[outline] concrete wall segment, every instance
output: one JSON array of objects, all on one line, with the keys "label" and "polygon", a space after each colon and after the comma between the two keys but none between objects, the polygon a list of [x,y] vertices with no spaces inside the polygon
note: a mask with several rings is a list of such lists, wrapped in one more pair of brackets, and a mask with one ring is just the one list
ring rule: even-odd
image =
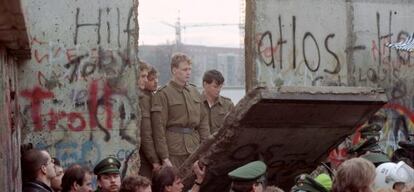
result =
[{"label": "concrete wall segment", "polygon": [[[284,85],[309,86],[362,86],[385,89],[390,103],[380,111],[387,116],[387,120],[383,125],[383,135],[381,141],[386,152],[391,152],[398,147],[397,142],[408,138],[407,133],[414,131],[414,119],[412,113],[414,106],[413,63],[412,54],[389,49],[384,45],[388,43],[402,41],[414,32],[414,27],[410,24],[413,19],[412,13],[414,2],[407,0],[343,0],[327,1],[323,0],[309,1],[302,0],[284,1],[260,0],[262,1],[247,1],[246,20],[246,64],[247,90],[262,86],[273,87]],[[406,123],[401,123],[402,119]]]},{"label": "concrete wall segment", "polygon": [[15,161],[20,159],[20,131],[19,114],[16,95],[17,87],[17,63],[14,57],[8,54],[5,47],[0,46],[0,107],[2,112],[0,115],[0,144],[1,142],[0,151],[0,191],[21,191],[20,161]]},{"label": "concrete wall segment", "polygon": [[26,63],[20,67],[19,79],[21,83],[19,95],[23,126],[22,133],[22,143],[32,142],[36,147],[45,149],[61,160],[64,166],[74,163],[88,164],[91,168],[100,160],[109,155],[114,155],[124,162],[135,149],[139,141],[137,129],[140,117],[137,98],[135,61],[136,57],[136,49],[133,42],[138,41],[137,36],[133,33],[135,26],[134,17],[137,4],[130,0],[113,1],[109,0],[92,1],[84,0],[67,1],[63,0],[55,1],[42,0],[38,1],[24,0],[23,5],[26,15],[32,49],[32,60]]}]

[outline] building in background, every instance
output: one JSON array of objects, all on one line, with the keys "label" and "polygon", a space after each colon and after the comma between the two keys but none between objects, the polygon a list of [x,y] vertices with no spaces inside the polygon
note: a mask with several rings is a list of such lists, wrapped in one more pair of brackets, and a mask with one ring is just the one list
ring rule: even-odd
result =
[{"label": "building in background", "polygon": [[170,78],[170,61],[171,55],[175,52],[182,52],[187,54],[192,58],[193,64],[192,78],[191,82],[201,88],[202,83],[202,77],[205,71],[212,69],[216,69],[222,72],[222,73],[225,78],[225,87],[237,87],[241,88],[244,87],[244,50],[240,48],[214,47],[195,45],[180,44],[179,46],[172,44],[170,45],[166,44],[164,45],[143,45],[139,47],[139,55],[140,59],[150,63],[158,69],[160,73],[160,85],[167,83]]}]

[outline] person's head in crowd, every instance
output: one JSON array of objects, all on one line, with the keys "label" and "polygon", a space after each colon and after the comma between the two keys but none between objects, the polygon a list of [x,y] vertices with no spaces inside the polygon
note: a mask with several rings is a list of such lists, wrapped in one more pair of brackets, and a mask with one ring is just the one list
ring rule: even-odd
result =
[{"label": "person's head in crowd", "polygon": [[55,168],[53,160],[48,152],[44,150],[32,149],[26,151],[21,158],[22,174],[23,182],[35,181],[39,181],[45,184],[50,187],[51,185],[51,181],[56,175]]},{"label": "person's head in crowd", "polygon": [[292,187],[291,191],[294,192],[327,192],[331,191],[332,185],[332,181],[330,177],[326,174],[322,173],[315,178],[312,178],[310,175],[306,174],[301,174],[295,178],[295,186]]},{"label": "person's head in crowd", "polygon": [[190,57],[182,53],[176,53],[172,56],[171,63],[171,70],[174,82],[182,86],[187,85],[185,84],[189,82],[191,76],[192,68],[192,63]]},{"label": "person's head in crowd", "polygon": [[391,162],[387,162],[380,165],[376,168],[376,177],[374,183],[374,188],[377,189],[392,188],[392,189],[401,191],[404,187],[406,183],[410,183],[414,182],[414,169],[409,166],[408,166],[405,162],[401,161],[397,163]]},{"label": "person's head in crowd", "polygon": [[392,187],[392,189],[396,192],[402,192],[405,187],[405,183],[403,182],[395,182]]},{"label": "person's head in crowd", "polygon": [[149,69],[149,65],[146,63],[142,61],[139,61],[138,84],[139,89],[144,90],[145,88],[145,86],[148,80],[147,78]]},{"label": "person's head in crowd", "polygon": [[151,66],[149,70],[147,78],[148,80],[146,84],[145,85],[145,89],[152,92],[156,91],[158,86],[158,73],[157,69],[153,66]]},{"label": "person's head in crowd", "polygon": [[158,172],[157,171],[153,177],[153,181],[152,190],[154,192],[180,192],[182,191],[184,186],[181,179],[178,174],[178,171],[173,167],[168,166],[163,166]]},{"label": "person's head in crowd", "polygon": [[62,181],[62,192],[91,192],[93,191],[92,186],[92,174],[90,170],[88,168],[80,166],[79,164],[73,164],[67,169],[66,170],[63,176]]},{"label": "person's head in crowd", "polygon": [[214,98],[218,98],[220,94],[220,92],[224,82],[224,78],[220,72],[216,70],[208,70],[210,71],[206,71],[203,76],[203,89],[204,93],[207,97]]},{"label": "person's head in crowd", "polygon": [[145,177],[141,176],[129,176],[125,178],[124,178],[122,182],[121,187],[119,192],[151,192],[151,181]]},{"label": "person's head in crowd", "polygon": [[234,192],[262,192],[266,186],[265,183],[265,175],[267,167],[265,163],[261,161],[255,161],[244,165],[228,173],[228,175],[232,181],[231,188]]},{"label": "person's head in crowd", "polygon": [[332,192],[373,192],[373,185],[376,174],[375,167],[373,163],[363,158],[353,158],[343,162],[338,168],[335,176],[332,188]]},{"label": "person's head in crowd", "polygon": [[62,189],[61,185],[62,181],[63,174],[63,168],[60,163],[60,162],[56,157],[52,158],[54,162],[56,175],[51,181],[51,187],[54,191],[55,192],[60,192]]},{"label": "person's head in crowd", "polygon": [[414,182],[410,183],[406,183],[404,189],[403,188],[402,192],[414,192]]},{"label": "person's head in crowd", "polygon": [[119,191],[121,183],[120,173],[119,168],[120,170],[121,165],[120,161],[114,157],[107,157],[99,162],[95,167],[94,170],[94,174],[97,175],[97,181],[98,189],[102,192],[115,192]]},{"label": "person's head in crowd", "polygon": [[22,144],[20,147],[21,152],[21,156],[23,156],[23,154],[29,150],[34,148],[32,143],[24,143],[26,144]]}]

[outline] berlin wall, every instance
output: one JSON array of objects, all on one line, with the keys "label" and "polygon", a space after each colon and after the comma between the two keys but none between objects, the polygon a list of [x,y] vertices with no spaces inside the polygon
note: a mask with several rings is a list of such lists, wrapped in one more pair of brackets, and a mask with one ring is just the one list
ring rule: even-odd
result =
[{"label": "berlin wall", "polygon": [[36,148],[46,149],[54,156],[61,160],[64,167],[76,162],[92,167],[100,160],[112,154],[125,163],[136,147],[137,141],[136,133],[140,115],[138,105],[136,83],[136,54],[138,37],[136,20],[138,0],[101,0],[97,1],[83,0],[68,1],[64,0],[22,0],[32,50],[31,54],[32,59],[19,67],[19,104],[22,117],[22,130],[21,143],[33,143]]},{"label": "berlin wall", "polygon": [[406,0],[317,0],[312,1],[300,0],[261,0],[257,1],[247,0],[246,13],[246,81],[248,90],[258,86],[276,87],[282,85],[317,86],[363,86],[379,88],[384,88],[390,101],[380,112],[386,116],[387,120],[383,126],[381,143],[385,151],[390,152],[397,148],[397,141],[407,139],[407,132],[414,132],[414,89],[414,62],[410,54],[390,49],[385,46],[387,43],[400,41],[406,38],[414,32],[414,25],[409,24],[414,20],[414,2]]}]

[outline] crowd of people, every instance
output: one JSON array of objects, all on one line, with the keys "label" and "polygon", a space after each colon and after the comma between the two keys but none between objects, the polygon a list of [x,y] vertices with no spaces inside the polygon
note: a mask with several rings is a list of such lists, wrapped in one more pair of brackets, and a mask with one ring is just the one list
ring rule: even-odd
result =
[{"label": "crowd of people", "polygon": [[[199,146],[202,142],[220,129],[225,116],[234,106],[230,99],[219,95],[225,79],[218,70],[207,70],[202,78],[203,90],[201,94],[195,86],[189,83],[192,69],[192,63],[190,57],[182,53],[177,53],[172,56],[171,63],[171,70],[172,78],[167,84],[158,88],[158,71],[152,66],[143,62],[139,63],[137,78],[138,86],[140,91],[139,100],[141,115],[141,121],[137,137],[138,144],[136,152],[130,157],[126,174],[122,181],[120,172],[121,162],[114,157],[107,157],[95,165],[93,171],[88,167],[78,164],[74,164],[64,169],[60,164],[59,160],[54,158],[45,150],[33,149],[23,149],[21,159],[23,188],[23,192],[88,192],[92,191],[109,192],[181,192],[184,188],[183,182],[178,173],[178,169],[184,162]],[[345,161],[331,174],[321,173],[315,177],[305,174],[299,175],[291,191],[344,192],[363,192],[374,191],[379,176],[384,176],[388,189],[382,186],[377,190],[410,191],[414,190],[408,182],[414,182],[414,170],[409,166],[393,163],[401,170],[389,170],[381,164],[376,168],[374,164],[366,158],[357,157]],[[275,186],[266,186],[266,177],[267,167],[264,161],[255,161],[246,164],[228,173],[228,177],[232,180],[230,191],[241,192],[284,191]],[[192,168],[195,177],[190,192],[199,192],[209,167],[196,160]],[[93,189],[92,182],[96,174],[97,189]],[[405,171],[405,177],[401,175],[401,171]],[[389,174],[384,172],[392,172],[393,176]]]}]

